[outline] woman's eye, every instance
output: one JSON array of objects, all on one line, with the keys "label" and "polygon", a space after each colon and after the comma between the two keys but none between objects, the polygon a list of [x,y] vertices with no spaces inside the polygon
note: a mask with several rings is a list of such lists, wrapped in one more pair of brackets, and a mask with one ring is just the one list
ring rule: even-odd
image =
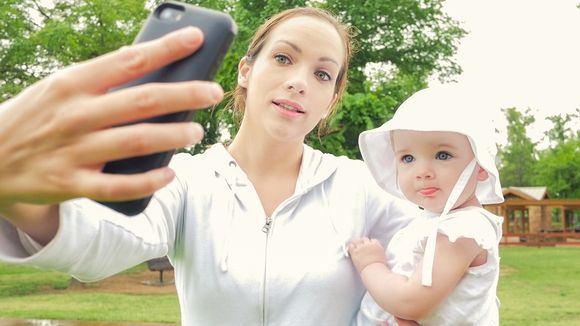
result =
[{"label": "woman's eye", "polygon": [[282,64],[288,64],[290,63],[290,59],[286,56],[281,54],[278,54],[274,56],[274,60],[275,59],[277,63]]},{"label": "woman's eye", "polygon": [[332,79],[330,75],[327,73],[323,71],[319,71],[314,74],[321,80],[326,81],[330,81]]},{"label": "woman's eye", "polygon": [[438,152],[436,155],[436,159],[441,160],[447,160],[451,158],[452,157],[451,154],[450,154],[446,152]]},{"label": "woman's eye", "polygon": [[404,163],[410,163],[414,161],[414,157],[411,155],[404,155],[403,157],[402,155],[401,161]]}]

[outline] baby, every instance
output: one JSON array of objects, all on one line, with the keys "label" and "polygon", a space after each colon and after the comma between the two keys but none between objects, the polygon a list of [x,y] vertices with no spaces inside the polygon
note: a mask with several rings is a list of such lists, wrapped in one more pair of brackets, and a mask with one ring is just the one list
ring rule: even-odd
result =
[{"label": "baby", "polygon": [[405,101],[396,112],[393,118],[379,128],[361,133],[359,143],[363,157],[379,185],[389,193],[405,198],[423,209],[423,213],[394,236],[385,251],[377,240],[364,238],[353,241],[348,247],[352,260],[368,292],[363,300],[358,319],[381,323],[387,321],[389,325],[397,325],[393,316],[416,321],[423,325],[499,325],[499,301],[495,295],[499,276],[499,263],[498,246],[501,239],[503,219],[482,208],[482,204],[501,203],[503,197],[495,161],[496,147],[492,140],[494,128],[480,99],[468,95],[464,88],[448,85],[421,90]]}]

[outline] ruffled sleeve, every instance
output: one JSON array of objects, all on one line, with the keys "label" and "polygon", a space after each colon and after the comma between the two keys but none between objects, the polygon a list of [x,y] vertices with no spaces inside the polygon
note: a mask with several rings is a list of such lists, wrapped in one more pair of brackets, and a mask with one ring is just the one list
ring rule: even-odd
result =
[{"label": "ruffled sleeve", "polygon": [[452,213],[444,220],[439,223],[438,231],[448,237],[451,242],[455,242],[459,237],[474,239],[478,245],[487,250],[497,247],[501,237],[501,218],[498,217],[481,209],[468,209],[464,210],[459,210]]}]

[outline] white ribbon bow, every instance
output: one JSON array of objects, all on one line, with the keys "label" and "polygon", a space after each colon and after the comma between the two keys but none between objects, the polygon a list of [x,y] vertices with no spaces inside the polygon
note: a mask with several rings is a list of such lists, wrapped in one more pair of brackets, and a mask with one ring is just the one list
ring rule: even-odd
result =
[{"label": "white ribbon bow", "polygon": [[465,188],[465,187],[475,168],[476,161],[474,158],[466,167],[459,177],[450,195],[440,216],[435,218],[434,222],[428,236],[423,260],[422,273],[422,286],[432,286],[432,275],[435,251],[436,241],[438,230],[438,225],[442,218],[446,216],[455,204]]}]

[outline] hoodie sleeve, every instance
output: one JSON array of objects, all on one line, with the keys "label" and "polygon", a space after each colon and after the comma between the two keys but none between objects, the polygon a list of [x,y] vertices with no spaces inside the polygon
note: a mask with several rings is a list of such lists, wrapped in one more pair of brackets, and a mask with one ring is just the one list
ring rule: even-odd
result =
[{"label": "hoodie sleeve", "polygon": [[366,187],[367,194],[366,197],[366,233],[369,238],[374,238],[380,241],[385,247],[396,232],[408,224],[414,216],[418,216],[419,210],[417,207],[404,200],[389,194],[379,187],[371,176],[370,172],[366,171],[365,176],[367,178]]},{"label": "hoodie sleeve", "polygon": [[82,281],[95,281],[117,273],[149,259],[166,255],[172,248],[175,237],[176,224],[181,216],[184,191],[177,177],[169,186],[157,192],[144,212],[134,217],[128,217],[87,199],[78,199],[65,202],[60,205],[60,225],[56,235],[50,243],[43,247],[38,244],[0,217],[0,260],[10,263],[27,265],[64,272]]}]

